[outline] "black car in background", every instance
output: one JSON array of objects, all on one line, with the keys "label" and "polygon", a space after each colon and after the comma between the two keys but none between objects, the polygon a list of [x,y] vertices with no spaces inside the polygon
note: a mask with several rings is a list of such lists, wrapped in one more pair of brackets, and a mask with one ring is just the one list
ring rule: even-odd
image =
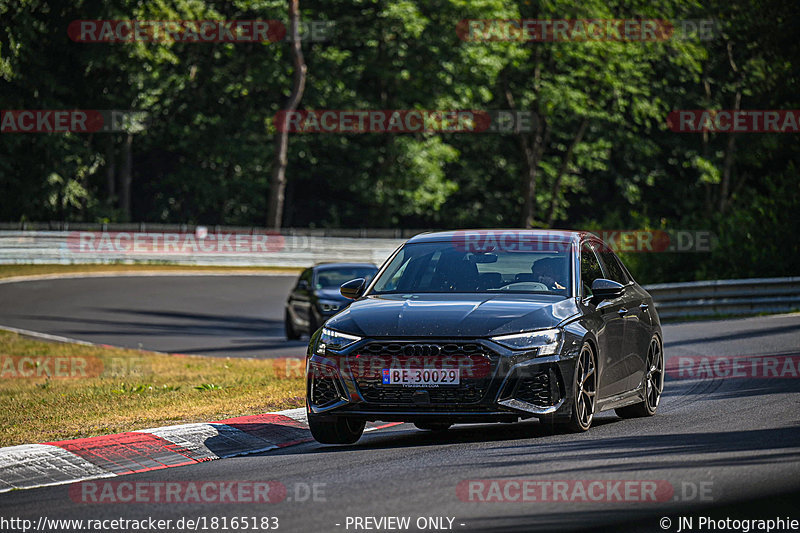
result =
[{"label": "black car in background", "polygon": [[371,280],[377,271],[376,265],[369,263],[324,263],[305,269],[301,274],[288,297],[285,308],[284,326],[287,339],[292,340],[299,339],[302,334],[312,335],[323,322],[348,305],[351,300],[341,295],[339,286],[347,281],[358,278]]},{"label": "black car in background", "polygon": [[340,292],[356,300],[312,336],[307,356],[307,412],[312,435],[321,443],[353,443],[360,438],[367,420],[414,422],[420,429],[443,430],[457,422],[513,421],[533,417],[566,431],[587,431],[598,412],[614,408],[620,417],[643,417],[655,414],[664,385],[664,362],[660,322],[649,294],[637,284],[616,255],[599,239],[590,233],[526,230],[444,232],[419,235],[409,240],[386,262],[372,282],[358,278],[343,284]]}]

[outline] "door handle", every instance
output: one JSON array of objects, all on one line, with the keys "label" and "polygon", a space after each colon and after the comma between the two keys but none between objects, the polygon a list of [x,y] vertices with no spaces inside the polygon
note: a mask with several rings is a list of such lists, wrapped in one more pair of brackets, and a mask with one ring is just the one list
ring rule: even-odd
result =
[{"label": "door handle", "polygon": [[646,303],[641,303],[639,307],[642,311],[647,311],[649,307],[650,306]]},{"label": "door handle", "polygon": [[628,312],[628,310],[624,308],[620,308],[618,312],[620,316],[625,316]]}]

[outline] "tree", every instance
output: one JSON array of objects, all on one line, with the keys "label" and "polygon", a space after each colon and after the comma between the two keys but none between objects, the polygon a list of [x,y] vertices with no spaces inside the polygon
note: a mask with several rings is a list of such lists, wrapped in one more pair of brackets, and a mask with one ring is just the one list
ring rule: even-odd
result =
[{"label": "tree", "polygon": [[[283,128],[279,128],[275,148],[267,216],[267,225],[275,230],[280,229],[282,223],[285,197],[287,157],[289,138],[289,131],[285,123]],[[294,70],[292,91],[284,108],[284,117],[296,110],[302,98],[306,82],[307,70],[302,51],[299,26],[300,19],[299,0],[289,0],[290,33],[291,37],[291,53]]]}]

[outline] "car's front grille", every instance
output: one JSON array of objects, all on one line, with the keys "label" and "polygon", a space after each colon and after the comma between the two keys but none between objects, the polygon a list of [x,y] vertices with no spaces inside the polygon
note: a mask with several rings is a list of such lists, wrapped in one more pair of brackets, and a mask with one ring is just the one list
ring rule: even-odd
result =
[{"label": "car's front grille", "polygon": [[342,399],[342,396],[337,385],[337,381],[336,372],[327,367],[313,366],[311,380],[311,393],[310,395],[311,403],[319,407],[324,407]]},{"label": "car's front grille", "polygon": [[517,383],[517,389],[514,395],[515,399],[539,406],[547,406],[551,405],[549,381],[548,372],[542,371],[533,376],[519,379]]},{"label": "car's front grille", "polygon": [[505,388],[510,393],[505,393],[501,396],[504,398],[512,397],[517,400],[524,402],[543,408],[550,407],[558,403],[561,397],[561,386],[557,375],[554,368],[539,368],[532,374],[528,374],[516,375],[510,379]]},{"label": "car's front grille", "polygon": [[450,342],[438,343],[414,342],[416,343],[400,342],[373,342],[364,347],[361,352],[366,354],[385,355],[428,356],[470,354],[481,354],[489,352],[484,346],[478,343],[454,343]]},{"label": "car's front grille", "polygon": [[[350,371],[364,400],[369,403],[395,405],[463,404],[480,402],[486,394],[498,363],[499,356],[481,344],[472,342],[373,342],[362,348],[350,361]],[[435,368],[442,369],[459,368],[460,383],[456,385],[442,385],[431,387],[382,384],[382,370],[387,368]]]},{"label": "car's front grille", "polygon": [[486,392],[487,386],[461,385],[446,389],[442,388],[424,388],[424,394],[418,394],[416,388],[383,385],[379,382],[363,380],[358,380],[358,385],[365,400],[374,403],[399,404],[407,404],[411,405],[423,403],[444,404],[476,403],[482,399]]},{"label": "car's front grille", "polygon": [[325,378],[315,377],[313,381],[312,402],[315,406],[323,407],[338,400],[339,396],[333,378]]}]

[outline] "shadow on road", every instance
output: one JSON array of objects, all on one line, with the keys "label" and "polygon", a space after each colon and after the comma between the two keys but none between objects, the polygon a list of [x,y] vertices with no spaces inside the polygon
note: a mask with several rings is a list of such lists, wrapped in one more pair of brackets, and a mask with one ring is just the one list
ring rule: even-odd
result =
[{"label": "shadow on road", "polygon": [[[303,356],[308,341],[287,341],[284,336],[283,320],[260,318],[236,315],[224,315],[170,311],[150,311],[113,308],[92,308],[97,312],[125,317],[116,320],[84,317],[78,318],[48,315],[9,315],[25,320],[63,324],[58,334],[89,340],[100,333],[112,344],[127,345],[113,341],[115,337],[136,337],[151,340],[181,338],[225,338],[224,344],[215,346],[210,341],[208,346],[179,346],[166,349],[156,346],[150,349],[175,353],[187,353],[212,356],[277,350],[293,350],[297,356]],[[140,316],[151,319],[147,321],[139,320]],[[67,325],[79,325],[84,327],[71,327]]]},{"label": "shadow on road", "polygon": [[[507,424],[502,423],[484,424],[457,425],[445,431],[440,432],[419,430],[411,431],[400,431],[389,429],[380,430],[380,433],[372,434],[370,439],[364,439],[355,445],[343,446],[326,446],[295,448],[288,448],[275,453],[287,454],[332,453],[347,451],[372,450],[386,450],[416,447],[519,440],[526,440],[560,436],[550,426],[529,420],[522,422]],[[612,415],[608,417],[597,417],[593,423],[595,427],[621,422],[621,419]]]},{"label": "shadow on road", "polygon": [[786,333],[796,333],[800,334],[800,324],[791,324],[793,325],[767,326],[761,326],[754,328],[738,330],[734,333],[728,333],[716,335],[703,335],[696,337],[672,341],[670,340],[665,340],[664,345],[666,350],[672,347],[694,344],[749,339],[760,337]]},{"label": "shadow on road", "polygon": [[[282,449],[271,454],[332,454],[478,443],[504,442],[499,446],[486,445],[484,452],[487,460],[479,463],[461,462],[460,466],[468,468],[495,469],[506,473],[508,467],[514,467],[514,474],[487,474],[493,478],[551,475],[594,472],[598,475],[615,472],[645,471],[754,465],[777,464],[800,460],[800,427],[721,432],[660,434],[604,437],[594,437],[591,432],[579,435],[554,434],[547,426],[534,421],[514,424],[472,425],[456,426],[445,432],[383,430],[380,434],[350,446],[332,446],[314,445]],[[596,419],[594,428],[624,422],[612,415]],[[571,466],[553,469],[554,462],[561,460]],[[515,445],[507,441],[521,441]]]},{"label": "shadow on road", "polygon": [[[785,462],[789,460],[800,461],[800,427],[740,431],[697,433],[680,433],[598,438],[580,438],[552,444],[542,444],[536,447],[536,454],[532,454],[529,446],[504,446],[491,449],[503,452],[503,457],[520,457],[503,461],[492,461],[488,466],[494,467],[523,466],[535,466],[552,462],[553,454],[567,456],[574,459],[575,466],[556,470],[548,469],[548,474],[561,474],[573,472],[606,472],[642,470],[699,468],[715,466],[737,466]],[[518,470],[515,475],[537,475],[541,473],[540,467],[530,471]],[[587,461],[603,461],[595,466],[588,466]],[[614,461],[618,464],[608,464]]]},{"label": "shadow on road", "polygon": [[[46,315],[8,315],[14,318],[47,322],[56,322],[86,325],[96,325],[114,328],[110,330],[103,330],[104,334],[113,335],[127,335],[134,334],[146,337],[187,335],[196,336],[216,336],[223,332],[244,335],[262,336],[268,333],[283,335],[283,320],[255,318],[252,317],[169,311],[150,311],[109,308],[92,308],[95,312],[152,318],[154,321],[132,321],[128,319],[114,320],[82,317],[78,318]],[[96,329],[72,329],[67,333],[76,334],[96,334]]]},{"label": "shadow on road", "polygon": [[[680,379],[668,377],[665,381],[664,395],[661,401],[680,400],[690,398],[692,402],[697,401],[705,402],[714,400],[737,399],[748,397],[796,393],[800,391],[800,376],[796,378],[731,378],[727,379],[720,377],[709,379]],[[669,402],[666,406],[669,410],[672,406]]]}]

